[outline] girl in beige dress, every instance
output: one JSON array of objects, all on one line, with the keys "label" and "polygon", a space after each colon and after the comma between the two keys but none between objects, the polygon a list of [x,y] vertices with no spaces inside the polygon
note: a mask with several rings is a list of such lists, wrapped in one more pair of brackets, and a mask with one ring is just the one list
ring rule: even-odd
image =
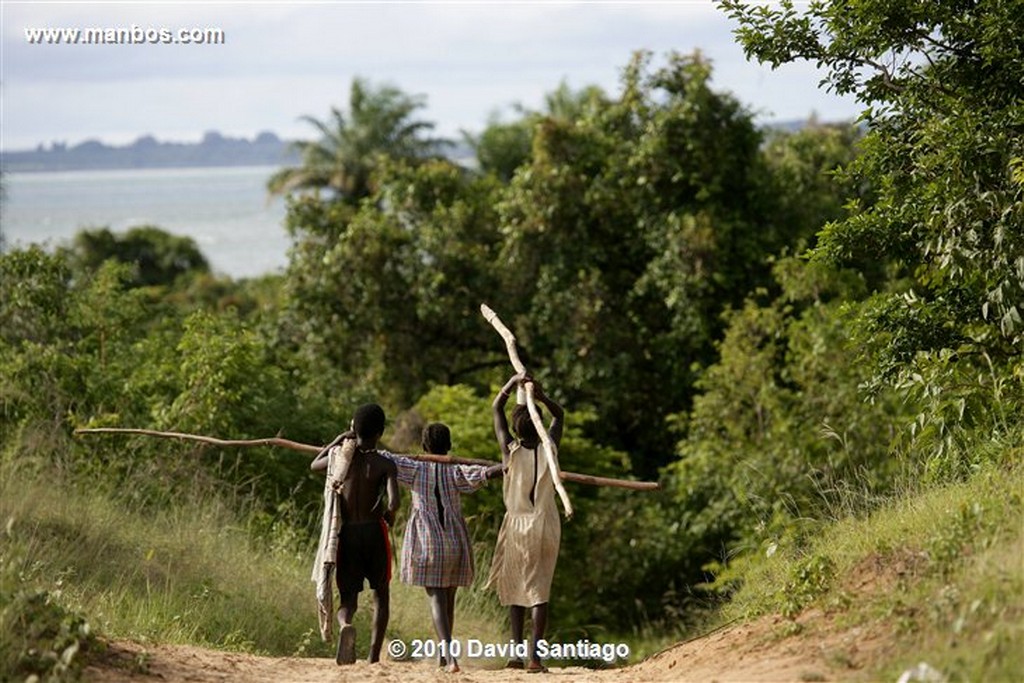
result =
[{"label": "girl in beige dress", "polygon": [[[533,636],[525,669],[532,672],[545,670],[537,655],[537,642],[543,638],[547,621],[550,592],[560,541],[560,520],[556,505],[554,484],[541,441],[534,427],[525,404],[517,404],[512,412],[512,426],[516,439],[510,434],[504,406],[516,385],[534,382],[534,398],[551,412],[552,418],[548,431],[557,448],[563,432],[563,409],[545,395],[537,382],[522,374],[511,377],[495,398],[492,405],[495,432],[506,468],[504,480],[504,499],[506,510],[499,533],[487,586],[496,587],[501,604],[509,607],[513,642],[522,642],[527,608],[531,610]],[[523,661],[512,659],[507,666],[514,668],[524,668]]]}]

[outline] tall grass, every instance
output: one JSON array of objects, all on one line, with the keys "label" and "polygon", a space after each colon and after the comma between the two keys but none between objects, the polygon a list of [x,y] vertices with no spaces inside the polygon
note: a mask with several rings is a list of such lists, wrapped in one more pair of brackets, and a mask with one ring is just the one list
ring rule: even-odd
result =
[{"label": "tall grass", "polygon": [[783,614],[776,636],[782,637],[800,632],[808,622],[798,622],[796,616],[813,607],[832,615],[842,627],[862,626],[891,637],[890,647],[868,662],[866,674],[870,680],[893,680],[923,660],[953,681],[1016,681],[1024,669],[1024,467],[1016,457],[1006,457],[965,481],[924,488],[911,487],[867,515],[848,516],[823,524],[797,542],[775,546],[749,559],[737,572],[743,575],[742,585],[722,612],[722,620],[749,619],[762,614]]},{"label": "tall grass", "polygon": [[[14,672],[28,649],[41,647],[16,631],[24,625],[25,596],[38,595],[61,611],[56,620],[73,617],[86,620],[91,634],[147,642],[194,644],[272,655],[333,656],[333,645],[320,642],[310,570],[314,548],[309,533],[296,533],[294,525],[269,525],[254,503],[198,483],[193,491],[177,493],[175,499],[159,505],[131,502],[132,496],[72,477],[65,467],[42,466],[27,459],[23,449],[8,447],[0,464],[0,597],[3,609],[0,671]],[[393,583],[388,638],[433,637],[424,589],[399,584],[397,574]],[[456,629],[461,636],[500,640],[505,634],[494,595],[464,589],[459,596]],[[372,601],[364,592],[356,618],[359,652],[366,653]]]}]

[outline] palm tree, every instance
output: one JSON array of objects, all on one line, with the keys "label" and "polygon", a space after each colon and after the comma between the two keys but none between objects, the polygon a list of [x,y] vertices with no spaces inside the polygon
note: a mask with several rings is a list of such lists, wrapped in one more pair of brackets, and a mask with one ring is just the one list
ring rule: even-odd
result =
[{"label": "palm tree", "polygon": [[574,91],[564,79],[557,89],[545,95],[544,100],[546,111],[538,114],[556,120],[567,122],[574,122],[582,119],[589,113],[593,113],[608,103],[608,98],[603,89],[596,85],[590,85]]},{"label": "palm tree", "polygon": [[517,168],[530,158],[534,127],[539,121],[550,120],[566,124],[572,124],[598,112],[610,103],[608,97],[599,86],[591,85],[575,91],[563,80],[557,89],[544,96],[544,110],[533,111],[521,104],[513,105],[513,109],[521,118],[509,123],[503,123],[496,113],[492,114],[485,129],[479,134],[462,131],[463,140],[474,152],[480,170],[484,172],[492,171],[505,181],[509,181]]},{"label": "palm tree", "polygon": [[3,170],[0,168],[0,255],[3,255],[6,250],[6,239],[4,234],[2,216],[6,203],[6,190],[3,179]]},{"label": "palm tree", "polygon": [[301,152],[301,166],[282,169],[268,180],[267,189],[272,196],[312,190],[328,189],[333,191],[339,200],[354,203],[374,192],[373,175],[382,157],[391,159],[420,160],[436,157],[450,141],[424,136],[435,127],[433,123],[412,119],[413,113],[426,105],[422,96],[409,96],[393,86],[372,87],[363,79],[355,78],[351,86],[348,116],[332,106],[330,119],[322,121],[310,116],[301,117],[319,131],[320,139],[316,141],[300,141],[293,144]]}]

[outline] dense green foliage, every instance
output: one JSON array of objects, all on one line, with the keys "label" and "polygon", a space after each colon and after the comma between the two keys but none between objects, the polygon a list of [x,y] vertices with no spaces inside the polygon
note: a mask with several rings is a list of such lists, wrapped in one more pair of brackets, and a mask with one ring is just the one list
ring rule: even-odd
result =
[{"label": "dense green foliage", "polygon": [[130,229],[122,235],[116,235],[106,228],[80,231],[75,237],[70,260],[81,272],[95,271],[107,260],[128,264],[132,269],[130,283],[137,286],[170,285],[180,276],[209,272],[209,265],[192,238],[174,236],[154,226],[141,226]]},{"label": "dense green foliage", "polygon": [[[657,494],[572,486],[578,516],[565,524],[554,595],[553,630],[566,635],[627,631],[650,623],[679,629],[743,583],[745,557],[785,548],[795,558],[789,613],[815,600],[838,570],[833,559],[804,552],[827,519],[868,512],[910,480],[944,483],[1004,463],[1006,442],[1018,432],[1024,396],[1020,296],[1024,279],[1024,117],[1021,100],[1020,3],[813,2],[799,12],[791,3],[752,6],[730,0],[721,4],[736,20],[747,53],[775,65],[806,57],[826,68],[828,87],[858,96],[867,109],[859,126],[810,123],[796,134],[760,131],[742,102],[711,87],[711,66],[699,56],[670,55],[660,64],[641,52],[624,68],[620,93],[559,88],[542,111],[490,125],[472,140],[481,165],[472,171],[429,155],[428,126],[410,119],[421,103],[396,91],[353,84],[352,117],[317,125],[324,137],[275,189],[333,187],[330,197],[306,192],[290,195],[286,228],[295,242],[286,274],[257,282],[215,281],[198,265],[181,274],[141,281],[138,260],[82,237],[77,255],[30,248],[0,256],[0,420],[5,442],[28,454],[34,438],[86,424],[149,426],[240,438],[279,434],[308,443],[323,443],[345,426],[356,404],[376,399],[392,418],[385,442],[415,450],[420,426],[435,419],[452,425],[457,454],[495,458],[489,399],[511,372],[503,345],[477,311],[485,301],[517,332],[527,365],[568,411],[563,468],[608,476],[661,479]],[[77,444],[62,466],[116,486],[158,467],[171,473],[136,494],[147,504],[166,507],[197,475],[253,488],[265,513],[307,535],[316,516],[316,480],[296,455],[265,450],[243,453],[103,438]],[[502,511],[498,486],[465,499],[483,571]],[[171,252],[175,243],[150,234],[153,248]]]},{"label": "dense green foliage", "polygon": [[492,200],[499,187],[491,177],[471,178],[451,162],[435,161],[412,167],[400,163],[387,166],[380,190],[354,212],[308,198],[294,201],[288,222],[298,240],[288,272],[289,306],[284,334],[301,352],[327,364],[322,375],[335,386],[357,386],[387,405],[409,407],[433,382],[456,383],[466,380],[481,368],[502,364],[502,347],[493,343],[493,335],[476,312],[481,301],[500,291],[500,273],[494,268],[500,243]]},{"label": "dense green foliage", "polygon": [[822,263],[845,264],[874,260],[888,264],[894,277],[862,309],[859,323],[876,384],[889,383],[905,389],[922,408],[915,437],[926,455],[935,453],[934,467],[946,473],[964,473],[971,468],[969,441],[1001,435],[1009,429],[1006,406],[1020,404],[1023,372],[1020,349],[1024,338],[1020,307],[1024,290],[1024,186],[1020,171],[1024,150],[1024,46],[1019,38],[1024,22],[1024,4],[999,0],[968,2],[814,2],[800,12],[789,1],[772,8],[728,0],[722,4],[740,23],[738,35],[749,55],[774,65],[805,58],[826,68],[825,85],[839,93],[853,93],[866,106],[862,119],[868,130],[858,158],[846,171],[851,183],[868,182],[874,189],[873,203],[853,202],[850,218],[826,225],[813,258]]}]

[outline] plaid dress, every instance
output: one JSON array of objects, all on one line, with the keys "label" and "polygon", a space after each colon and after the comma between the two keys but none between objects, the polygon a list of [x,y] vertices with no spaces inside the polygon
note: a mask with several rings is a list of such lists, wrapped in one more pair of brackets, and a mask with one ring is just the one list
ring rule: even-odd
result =
[{"label": "plaid dress", "polygon": [[398,471],[398,481],[412,491],[412,506],[402,546],[400,579],[405,583],[418,586],[435,587],[467,586],[472,583],[474,572],[472,549],[466,524],[461,512],[460,494],[474,492],[486,483],[486,467],[423,462],[392,455]]}]

